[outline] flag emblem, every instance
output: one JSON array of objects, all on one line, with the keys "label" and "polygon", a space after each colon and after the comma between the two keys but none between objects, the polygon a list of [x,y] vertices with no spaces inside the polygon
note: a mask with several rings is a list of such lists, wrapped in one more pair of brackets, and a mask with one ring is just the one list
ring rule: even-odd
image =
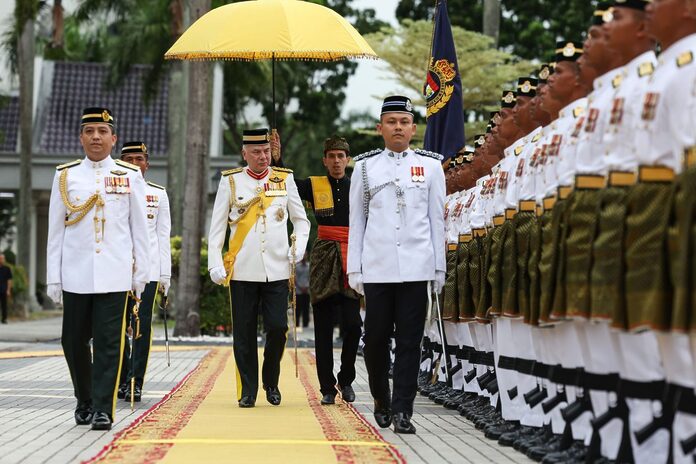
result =
[{"label": "flag emblem", "polygon": [[424,88],[424,94],[426,98],[427,113],[427,117],[440,111],[450,100],[454,91],[454,85],[451,83],[456,76],[456,72],[454,64],[445,59],[441,59],[436,61],[432,57]]}]

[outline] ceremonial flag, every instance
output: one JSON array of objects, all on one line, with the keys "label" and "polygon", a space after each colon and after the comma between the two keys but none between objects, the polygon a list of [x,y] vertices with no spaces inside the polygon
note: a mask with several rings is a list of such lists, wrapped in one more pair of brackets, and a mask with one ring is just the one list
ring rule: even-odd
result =
[{"label": "ceremonial flag", "polygon": [[427,108],[426,114],[427,120],[424,144],[424,149],[444,155],[444,163],[455,155],[465,146],[464,117],[461,81],[446,0],[439,0],[436,5],[433,40],[426,80],[423,91]]}]

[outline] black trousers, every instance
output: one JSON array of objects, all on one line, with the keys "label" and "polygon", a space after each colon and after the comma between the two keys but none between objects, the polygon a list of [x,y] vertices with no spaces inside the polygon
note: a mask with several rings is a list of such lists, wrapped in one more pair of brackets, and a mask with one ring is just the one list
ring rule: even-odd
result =
[{"label": "black trousers", "polygon": [[[137,384],[142,388],[147,367],[151,347],[152,333],[152,317],[158,285],[158,281],[151,281],[146,286],[141,296],[141,303],[139,308],[140,330],[141,337],[134,340],[133,351],[133,359],[131,359],[131,352],[127,342],[124,346],[124,353],[122,357],[122,362],[120,379],[120,383],[129,382],[133,374],[133,366],[135,366],[135,379]],[[126,326],[131,323],[132,313],[132,309],[135,304],[135,300],[129,299]]]},{"label": "black trousers", "polygon": [[309,324],[309,314],[310,298],[309,294],[303,294],[297,293],[296,296],[296,326],[307,327]]},{"label": "black trousers", "polygon": [[395,358],[393,368],[393,393],[391,397],[391,408],[394,413],[400,412],[409,414],[413,413],[413,404],[417,390],[417,380],[420,358],[420,346],[423,335],[427,308],[427,281],[419,282],[387,283],[364,283],[366,305],[364,349],[364,356],[369,378],[369,385],[372,396],[381,402],[389,403],[390,393],[388,374],[392,332],[396,341]]},{"label": "black trousers", "polygon": [[256,398],[258,390],[257,322],[260,309],[266,337],[262,370],[263,387],[277,387],[280,374],[280,363],[287,339],[288,281],[258,282],[237,281],[231,280],[230,285],[230,295],[232,310],[233,336],[233,346],[237,372],[237,389],[238,401],[243,396],[250,396]]},{"label": "black trousers", "polygon": [[313,305],[315,341],[316,363],[318,378],[322,395],[335,394],[337,380],[333,372],[333,334],[336,323],[340,324],[343,340],[341,355],[341,366],[338,375],[338,383],[341,387],[351,385],[356,376],[355,363],[362,327],[359,300],[350,298],[340,294],[336,294]]},{"label": "black trousers", "polygon": [[[61,342],[72,380],[75,397],[80,401],[92,401],[94,410],[109,413],[113,419],[124,341],[127,292],[118,292],[99,294],[80,294],[63,291],[64,310]],[[90,352],[90,338],[93,343],[93,353]]]},{"label": "black trousers", "polygon": [[1,320],[4,324],[7,320],[8,314],[8,306],[7,295],[6,290],[4,291],[0,291],[0,305],[1,313],[2,317]]}]

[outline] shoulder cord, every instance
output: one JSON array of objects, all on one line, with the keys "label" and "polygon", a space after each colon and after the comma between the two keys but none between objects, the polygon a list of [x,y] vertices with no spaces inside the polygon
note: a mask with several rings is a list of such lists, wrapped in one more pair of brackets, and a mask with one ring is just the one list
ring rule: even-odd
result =
[{"label": "shoulder cord", "polygon": [[260,194],[256,196],[245,202],[238,202],[235,195],[236,191],[235,183],[233,177],[233,175],[229,175],[230,199],[230,209],[234,208],[238,208],[239,217],[233,220],[229,220],[228,222],[230,226],[235,224],[239,222],[248,212],[251,206],[261,201],[261,197]]},{"label": "shoulder cord", "polygon": [[[104,226],[105,220],[103,208],[105,204],[100,194],[96,193],[92,194],[82,205],[74,205],[69,198],[67,185],[68,175],[68,169],[64,169],[60,174],[59,183],[59,188],[63,202],[68,212],[67,213],[64,222],[65,226],[71,226],[81,221],[92,208],[95,208],[94,224],[95,230],[95,237],[97,241],[99,240],[100,224],[101,222],[101,238],[103,241],[104,235]],[[71,214],[76,214],[76,217],[70,219]],[[101,212],[101,219],[99,217]]]},{"label": "shoulder cord", "polygon": [[394,180],[384,183],[373,188],[369,188],[366,165],[366,161],[363,161],[361,172],[362,173],[363,187],[363,209],[366,219],[369,214],[369,203],[376,194],[390,185],[394,185],[397,199],[397,204],[400,208],[405,206],[404,191],[400,185]]}]

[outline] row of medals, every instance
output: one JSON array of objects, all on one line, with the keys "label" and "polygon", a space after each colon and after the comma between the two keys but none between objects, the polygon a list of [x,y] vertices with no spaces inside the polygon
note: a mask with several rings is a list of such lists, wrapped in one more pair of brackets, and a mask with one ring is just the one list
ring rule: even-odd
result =
[{"label": "row of medals", "polygon": [[104,177],[105,185],[105,191],[108,193],[129,193],[130,189],[129,178],[115,177]]}]

